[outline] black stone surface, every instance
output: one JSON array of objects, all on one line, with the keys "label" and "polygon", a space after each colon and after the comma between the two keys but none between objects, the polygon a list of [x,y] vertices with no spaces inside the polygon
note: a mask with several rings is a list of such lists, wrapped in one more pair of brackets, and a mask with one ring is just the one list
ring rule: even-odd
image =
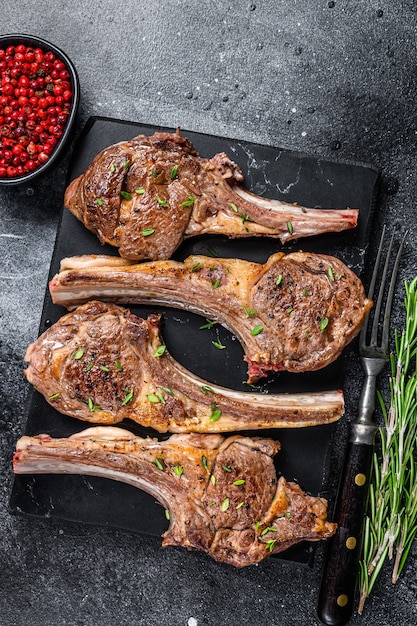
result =
[{"label": "black stone surface", "polygon": [[[78,134],[91,114],[189,130],[290,149],[324,159],[369,164],[381,170],[381,189],[377,204],[369,252],[371,258],[383,225],[410,230],[401,270],[392,325],[400,329],[403,321],[403,281],[417,275],[415,207],[417,128],[415,71],[417,10],[413,2],[290,1],[226,2],[161,1],[157,3],[127,0],[119,6],[106,0],[101,2],[21,1],[3,3],[1,19],[2,32],[27,32],[51,40],[71,57],[79,72],[82,95]],[[174,549],[161,549],[159,540],[113,529],[10,515],[8,505],[12,481],[11,462],[14,446],[23,429],[28,386],[22,375],[24,349],[37,336],[70,155],[49,176],[29,187],[0,188],[1,297],[0,534],[0,623],[6,626],[93,625],[219,625],[319,625],[316,610],[324,546],[318,545],[312,567],[288,561],[270,562],[239,571],[213,562],[205,556]],[[351,625],[417,624],[416,579],[417,549],[414,545],[402,576],[395,586],[390,583],[390,565],[385,566],[362,616],[352,615]],[[335,429],[328,489],[335,490],[350,420],[355,413],[362,377],[356,355],[351,353],[345,389],[347,412]],[[387,393],[387,374],[379,381],[383,392]]]}]

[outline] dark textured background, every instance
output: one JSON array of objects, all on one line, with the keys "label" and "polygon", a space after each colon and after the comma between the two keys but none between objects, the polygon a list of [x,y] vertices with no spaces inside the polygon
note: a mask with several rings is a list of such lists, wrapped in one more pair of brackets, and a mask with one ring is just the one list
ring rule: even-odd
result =
[{"label": "dark textured background", "polygon": [[[289,148],[325,158],[369,163],[381,169],[381,188],[370,251],[383,223],[410,229],[400,280],[417,275],[414,210],[416,134],[416,41],[417,7],[414,1],[326,0],[203,2],[177,0],[154,2],[126,0],[120,5],[109,1],[68,3],[61,0],[6,2],[2,2],[1,31],[34,33],[59,45],[73,60],[79,72],[82,100],[78,131],[92,114],[186,129]],[[215,563],[203,556],[173,549],[161,550],[160,542],[111,530],[15,517],[8,513],[12,452],[23,427],[24,405],[28,387],[22,375],[22,357],[29,342],[36,338],[68,165],[67,159],[45,179],[29,187],[0,188],[1,303],[0,530],[0,624],[5,626],[167,625],[318,625],[315,615],[323,553],[319,545],[313,567],[269,560],[261,565],[239,571]],[[384,625],[417,623],[416,581],[417,549],[415,545],[398,585],[390,584],[390,566],[385,567],[362,617],[354,615],[350,624]],[[332,481],[336,481],[347,431],[347,423],[357,403],[362,376],[355,356],[351,359],[346,387],[347,415],[338,425],[332,456]],[[403,289],[398,289],[393,325],[401,328]],[[386,377],[380,382],[386,391]]]}]

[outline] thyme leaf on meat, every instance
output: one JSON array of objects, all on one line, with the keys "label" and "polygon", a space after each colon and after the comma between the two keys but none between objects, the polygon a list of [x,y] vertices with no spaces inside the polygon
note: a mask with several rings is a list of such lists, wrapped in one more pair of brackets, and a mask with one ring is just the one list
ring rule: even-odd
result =
[{"label": "thyme leaf on meat", "polygon": [[281,274],[279,274],[275,282],[276,285],[279,286],[281,285],[283,279],[283,275]]},{"label": "thyme leaf on meat", "polygon": [[49,396],[48,400],[51,401],[57,399],[61,394],[61,392],[57,392]]},{"label": "thyme leaf on meat", "polygon": [[293,225],[291,221],[288,221],[287,224],[287,229],[289,234],[292,235],[293,233]]},{"label": "thyme leaf on meat", "polygon": [[182,203],[181,202],[181,206],[185,207],[189,207],[194,205],[195,201],[195,199],[192,195],[188,196],[188,200],[187,200]]},{"label": "thyme leaf on meat", "polygon": [[135,193],[138,195],[142,195],[145,194],[145,189],[142,187],[135,189]]},{"label": "thyme leaf on meat", "polygon": [[230,499],[226,497],[222,502],[221,505],[221,510],[224,512],[228,510],[230,503]]},{"label": "thyme leaf on meat", "polygon": [[100,206],[104,205],[103,204],[103,200],[99,199],[101,198],[96,198],[96,203]]},{"label": "thyme leaf on meat", "polygon": [[253,337],[254,336],[258,335],[263,332],[263,327],[262,325],[258,325],[251,329],[250,333]]},{"label": "thyme leaf on meat", "polygon": [[84,354],[84,349],[79,349],[74,353],[73,357],[76,361],[77,360],[81,359]]},{"label": "thyme leaf on meat", "polygon": [[249,317],[253,316],[257,314],[257,310],[255,309],[248,309],[248,308],[244,306],[243,309],[247,317]]},{"label": "thyme leaf on meat", "polygon": [[132,199],[132,195],[129,193],[123,190],[120,193],[120,194],[123,198],[127,200],[131,200]]},{"label": "thyme leaf on meat", "polygon": [[155,229],[153,228],[147,228],[142,231],[142,235],[145,237],[152,235],[155,231]]},{"label": "thyme leaf on meat", "polygon": [[134,391],[133,390],[123,389],[123,390],[126,394],[122,402],[122,406],[124,406],[132,400],[133,398]]},{"label": "thyme leaf on meat", "polygon": [[163,199],[157,196],[156,195],[156,200],[159,206],[164,207],[168,207],[168,203],[166,199]]},{"label": "thyme leaf on meat", "polygon": [[161,345],[156,348],[153,354],[154,357],[161,357],[164,353],[166,349],[166,345]]},{"label": "thyme leaf on meat", "polygon": [[154,462],[155,462],[156,467],[161,471],[164,471],[164,466],[158,458],[155,458]]},{"label": "thyme leaf on meat", "polygon": [[220,340],[218,341],[212,341],[212,343],[216,348],[221,350],[226,348],[226,346],[222,344]]},{"label": "thyme leaf on meat", "polygon": [[327,317],[323,317],[320,322],[320,332],[323,333],[324,333],[328,325],[329,321],[329,320]]},{"label": "thyme leaf on meat", "polygon": [[170,173],[170,179],[173,180],[174,180],[178,173],[178,166],[175,165],[171,170]]},{"label": "thyme leaf on meat", "polygon": [[179,479],[182,475],[183,473],[183,466],[181,465],[177,465],[179,466],[173,466],[172,469],[173,471]]},{"label": "thyme leaf on meat", "polygon": [[378,428],[376,438],[367,515],[365,519],[363,548],[359,569],[359,590],[360,596],[358,612],[362,613],[365,602],[371,592],[388,556],[393,563],[392,582],[396,583],[403,569],[417,532],[417,361],[417,276],[411,282],[405,281],[405,325],[401,333],[394,331],[394,350],[390,357],[390,386],[389,409],[379,392],[378,396],[383,416],[383,425]]}]

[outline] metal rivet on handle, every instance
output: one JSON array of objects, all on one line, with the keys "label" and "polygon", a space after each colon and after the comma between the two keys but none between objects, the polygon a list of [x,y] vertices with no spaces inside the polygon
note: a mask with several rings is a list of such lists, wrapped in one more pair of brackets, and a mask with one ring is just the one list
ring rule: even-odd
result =
[{"label": "metal rivet on handle", "polygon": [[355,537],[351,536],[352,537],[348,537],[345,544],[346,546],[349,550],[353,550],[356,547],[357,541]]},{"label": "metal rivet on handle", "polygon": [[364,474],[360,473],[355,476],[355,484],[358,486],[363,486],[366,482],[366,477]]},{"label": "metal rivet on handle", "polygon": [[348,601],[348,596],[345,594],[340,594],[342,595],[338,596],[337,601],[338,606],[343,607],[347,605]]}]

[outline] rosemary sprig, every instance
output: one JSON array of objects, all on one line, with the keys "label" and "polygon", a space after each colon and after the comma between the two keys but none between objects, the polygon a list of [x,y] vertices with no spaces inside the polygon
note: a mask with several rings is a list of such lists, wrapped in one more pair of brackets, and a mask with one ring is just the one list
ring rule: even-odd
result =
[{"label": "rosemary sprig", "polygon": [[392,583],[396,582],[403,569],[412,544],[417,534],[417,460],[416,456],[417,444],[417,276],[411,283],[405,282],[405,310],[406,316],[405,327],[402,333],[394,332],[395,349],[390,358],[391,373],[390,380],[390,403],[388,411],[381,396],[378,394],[383,416],[384,424],[377,432],[376,448],[374,454],[368,511],[365,521],[363,549],[359,570],[359,589],[360,595],[358,612],[362,613],[365,602],[372,590],[387,557],[393,562]]}]

